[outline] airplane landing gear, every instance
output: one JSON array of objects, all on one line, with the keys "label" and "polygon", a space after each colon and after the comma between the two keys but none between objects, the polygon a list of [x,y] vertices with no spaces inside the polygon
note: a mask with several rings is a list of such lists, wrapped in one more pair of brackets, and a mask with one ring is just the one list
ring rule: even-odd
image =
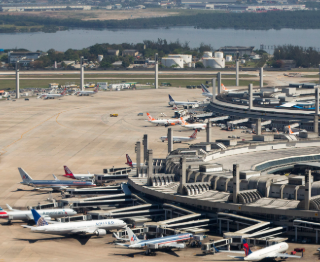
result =
[{"label": "airplane landing gear", "polygon": [[155,256],[156,254],[154,250],[147,249],[145,252],[145,255],[151,256]]}]

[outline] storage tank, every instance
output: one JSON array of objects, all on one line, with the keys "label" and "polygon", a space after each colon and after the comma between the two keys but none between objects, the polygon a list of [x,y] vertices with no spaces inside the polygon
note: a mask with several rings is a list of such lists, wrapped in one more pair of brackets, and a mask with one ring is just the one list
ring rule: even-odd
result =
[{"label": "storage tank", "polygon": [[232,60],[232,56],[230,55],[226,55],[226,62],[231,62]]},{"label": "storage tank", "polygon": [[206,68],[208,67],[211,68],[225,68],[225,59],[223,58],[217,58],[213,57],[215,58],[203,58],[203,63]]},{"label": "storage tank", "polygon": [[192,62],[192,55],[180,54],[169,54],[168,57],[177,58],[181,58],[185,61],[183,62],[187,64],[191,62]]},{"label": "storage tank", "polygon": [[245,59],[241,59],[241,63],[244,64],[246,63],[246,60]]},{"label": "storage tank", "polygon": [[100,63],[103,59],[103,55],[98,55],[98,60]]},{"label": "storage tank", "polygon": [[215,58],[223,58],[223,52],[215,52],[214,55]]},{"label": "storage tank", "polygon": [[176,67],[180,68],[183,68],[184,64],[184,60],[183,59],[179,57],[180,58],[170,57],[163,57],[161,61],[164,66],[169,67],[173,66],[174,65],[179,65]]},{"label": "storage tank", "polygon": [[203,57],[212,57],[212,52],[210,51],[206,51],[203,53]]}]

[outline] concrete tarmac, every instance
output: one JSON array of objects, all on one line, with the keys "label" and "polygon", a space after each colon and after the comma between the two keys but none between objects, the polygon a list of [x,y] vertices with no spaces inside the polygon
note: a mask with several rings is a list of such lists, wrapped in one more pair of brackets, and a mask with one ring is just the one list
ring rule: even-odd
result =
[{"label": "concrete tarmac", "polygon": [[[174,111],[168,105],[168,94],[173,95],[176,100],[204,100],[199,90],[171,88],[155,90],[137,90],[100,92],[93,96],[86,97],[68,96],[59,99],[47,100],[32,98],[28,101],[21,99],[15,101],[0,101],[0,114],[0,174],[1,178],[0,189],[0,206],[5,209],[5,203],[17,208],[23,208],[45,202],[49,195],[46,190],[40,191],[35,191],[28,187],[20,184],[21,178],[17,168],[22,167],[33,179],[52,179],[52,173],[63,179],[63,165],[67,165],[74,173],[102,173],[102,168],[124,166],[126,152],[135,161],[134,145],[137,140],[142,141],[143,134],[149,134],[149,148],[153,149],[155,159],[167,156],[167,143],[160,142],[159,137],[167,134],[167,128],[154,126],[147,122],[146,111],[156,118],[163,112],[170,118]],[[141,254],[130,256],[137,251],[120,248],[108,243],[112,241],[111,235],[99,238],[93,237],[88,241],[82,238],[78,239],[49,235],[31,233],[29,229],[20,227],[24,222],[6,225],[4,219],[0,225],[0,262],[15,261],[109,261],[142,261],[161,261],[165,259],[169,261],[231,261],[226,255],[202,256],[200,249],[191,249],[178,251],[179,257],[161,252],[156,257],[146,257]],[[217,127],[212,130],[212,140],[220,138],[227,138],[231,133],[226,131],[222,131]],[[193,131],[174,126],[174,136],[190,136]],[[309,254],[312,262],[319,257],[311,255],[317,249],[313,245]],[[200,131],[197,142],[205,141],[205,131]],[[240,130],[236,130],[232,135],[239,135],[244,138],[249,135],[240,134]],[[187,147],[187,144],[174,144],[174,148]],[[118,113],[119,117],[110,117],[111,113]],[[141,112],[145,113],[143,117],[137,115]],[[57,199],[59,194],[53,194]]]}]

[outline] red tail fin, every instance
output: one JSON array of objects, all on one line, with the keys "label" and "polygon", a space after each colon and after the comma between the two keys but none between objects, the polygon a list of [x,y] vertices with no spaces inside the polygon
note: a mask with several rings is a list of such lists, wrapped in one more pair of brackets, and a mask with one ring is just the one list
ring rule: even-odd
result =
[{"label": "red tail fin", "polygon": [[196,129],[192,135],[191,134],[190,138],[196,138],[198,130]]},{"label": "red tail fin", "polygon": [[65,95],[66,93],[66,87],[65,87],[62,93],[61,94],[61,95]]},{"label": "red tail fin", "polygon": [[75,178],[73,174],[70,169],[66,166],[64,166],[65,174],[64,176],[67,177],[71,178]]},{"label": "red tail fin", "polygon": [[124,164],[130,165],[128,166],[133,167],[132,161],[128,154],[126,154],[126,156],[127,162]]},{"label": "red tail fin", "polygon": [[98,86],[99,88],[98,84],[94,90],[95,94],[96,93],[98,92]]}]

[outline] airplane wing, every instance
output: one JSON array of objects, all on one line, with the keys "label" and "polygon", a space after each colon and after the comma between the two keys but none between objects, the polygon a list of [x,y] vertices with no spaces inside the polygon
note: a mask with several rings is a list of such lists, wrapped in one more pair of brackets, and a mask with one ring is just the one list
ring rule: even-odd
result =
[{"label": "airplane wing", "polygon": [[15,211],[13,212],[22,211],[20,210],[14,209],[10,206],[7,204],[6,205],[10,211]]},{"label": "airplane wing", "polygon": [[51,189],[49,188],[54,189],[56,189],[63,190],[68,188],[68,186],[54,186],[40,187],[36,187],[33,185],[35,188],[36,189]]},{"label": "airplane wing", "polygon": [[301,258],[301,256],[292,255],[285,253],[277,253],[271,256],[266,257],[269,258],[276,257],[285,258]]},{"label": "airplane wing", "polygon": [[53,174],[52,174],[55,180],[60,180]]},{"label": "airplane wing", "polygon": [[115,233],[113,233],[113,236],[118,240],[129,241],[129,239],[127,238],[121,238]]},{"label": "airplane wing", "polygon": [[71,233],[76,234],[84,234],[82,235],[94,234],[95,232],[98,228],[94,227],[89,227],[87,228],[81,228],[72,230]]},{"label": "airplane wing", "polygon": [[176,242],[172,242],[174,243],[170,243],[159,245],[158,249],[159,247],[159,249],[162,248],[185,248],[185,245],[183,244],[179,244]]}]

